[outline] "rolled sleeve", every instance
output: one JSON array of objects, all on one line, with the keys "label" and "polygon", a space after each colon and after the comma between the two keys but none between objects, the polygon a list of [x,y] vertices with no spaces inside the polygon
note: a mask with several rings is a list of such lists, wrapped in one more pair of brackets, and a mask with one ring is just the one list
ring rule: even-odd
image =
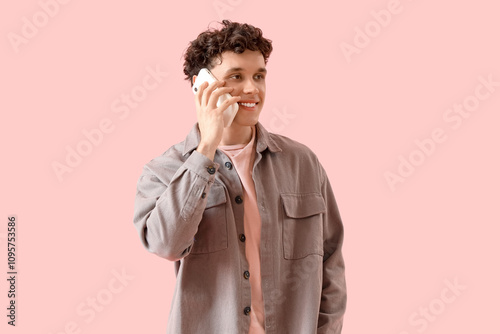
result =
[{"label": "rolled sleeve", "polygon": [[133,221],[144,247],[149,251],[169,260],[176,261],[189,254],[196,233],[207,201],[205,194],[209,192],[215,178],[215,173],[219,170],[219,165],[197,151],[194,151],[174,173],[172,177],[161,174],[169,170],[174,171],[175,166],[162,166],[158,168],[152,163],[145,166],[137,184]]}]

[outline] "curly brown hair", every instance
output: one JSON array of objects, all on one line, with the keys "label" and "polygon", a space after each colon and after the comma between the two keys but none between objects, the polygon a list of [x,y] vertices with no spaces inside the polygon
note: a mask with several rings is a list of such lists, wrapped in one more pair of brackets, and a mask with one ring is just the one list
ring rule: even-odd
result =
[{"label": "curly brown hair", "polygon": [[216,58],[222,61],[221,54],[225,51],[231,51],[238,54],[242,53],[247,49],[254,51],[260,51],[264,58],[266,65],[272,50],[272,41],[263,37],[262,30],[251,25],[223,20],[222,23],[223,27],[220,30],[210,29],[199,34],[197,38],[191,42],[185,53],[184,72],[186,76],[185,80],[190,80],[192,86],[192,79],[194,75],[197,75],[200,69],[205,68],[211,69],[214,67],[213,60]]}]

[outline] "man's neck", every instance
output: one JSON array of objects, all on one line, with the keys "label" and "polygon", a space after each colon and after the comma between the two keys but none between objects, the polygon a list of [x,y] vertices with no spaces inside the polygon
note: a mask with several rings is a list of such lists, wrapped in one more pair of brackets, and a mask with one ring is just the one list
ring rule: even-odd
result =
[{"label": "man's neck", "polygon": [[252,126],[241,126],[233,123],[230,127],[224,129],[223,135],[220,144],[221,146],[230,145],[245,144],[249,143],[252,137]]}]

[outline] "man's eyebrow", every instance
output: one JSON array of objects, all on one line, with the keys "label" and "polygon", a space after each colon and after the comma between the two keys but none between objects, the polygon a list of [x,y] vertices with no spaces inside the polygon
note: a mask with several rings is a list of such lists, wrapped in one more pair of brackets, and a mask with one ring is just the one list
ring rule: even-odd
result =
[{"label": "man's eyebrow", "polygon": [[[227,74],[233,72],[243,71],[243,68],[239,67],[235,67],[228,69],[225,74]],[[258,69],[257,72],[267,73],[267,69],[263,67],[262,67]]]}]

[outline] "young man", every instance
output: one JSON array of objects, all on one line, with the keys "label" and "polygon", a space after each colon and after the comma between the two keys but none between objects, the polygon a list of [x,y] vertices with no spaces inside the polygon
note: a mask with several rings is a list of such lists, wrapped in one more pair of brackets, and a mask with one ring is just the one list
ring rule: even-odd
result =
[{"label": "young man", "polygon": [[[197,122],[184,141],[171,147],[163,154],[146,165],[138,182],[135,206],[134,223],[147,250],[174,262],[177,281],[168,323],[168,333],[201,333],[205,334],[268,333],[287,334],[340,333],[346,305],[346,290],[342,252],[343,226],[327,175],[313,152],[305,146],[284,136],[270,133],[258,121],[266,96],[266,64],[272,49],[271,41],[263,37],[261,29],[225,20],[220,30],[207,30],[191,43],[185,54],[184,72],[192,85],[200,69],[206,66],[219,81],[211,84],[203,83],[195,96]],[[237,101],[239,109],[231,125],[225,129],[222,116],[225,109]],[[217,108],[218,97],[228,92],[233,96]]]}]

